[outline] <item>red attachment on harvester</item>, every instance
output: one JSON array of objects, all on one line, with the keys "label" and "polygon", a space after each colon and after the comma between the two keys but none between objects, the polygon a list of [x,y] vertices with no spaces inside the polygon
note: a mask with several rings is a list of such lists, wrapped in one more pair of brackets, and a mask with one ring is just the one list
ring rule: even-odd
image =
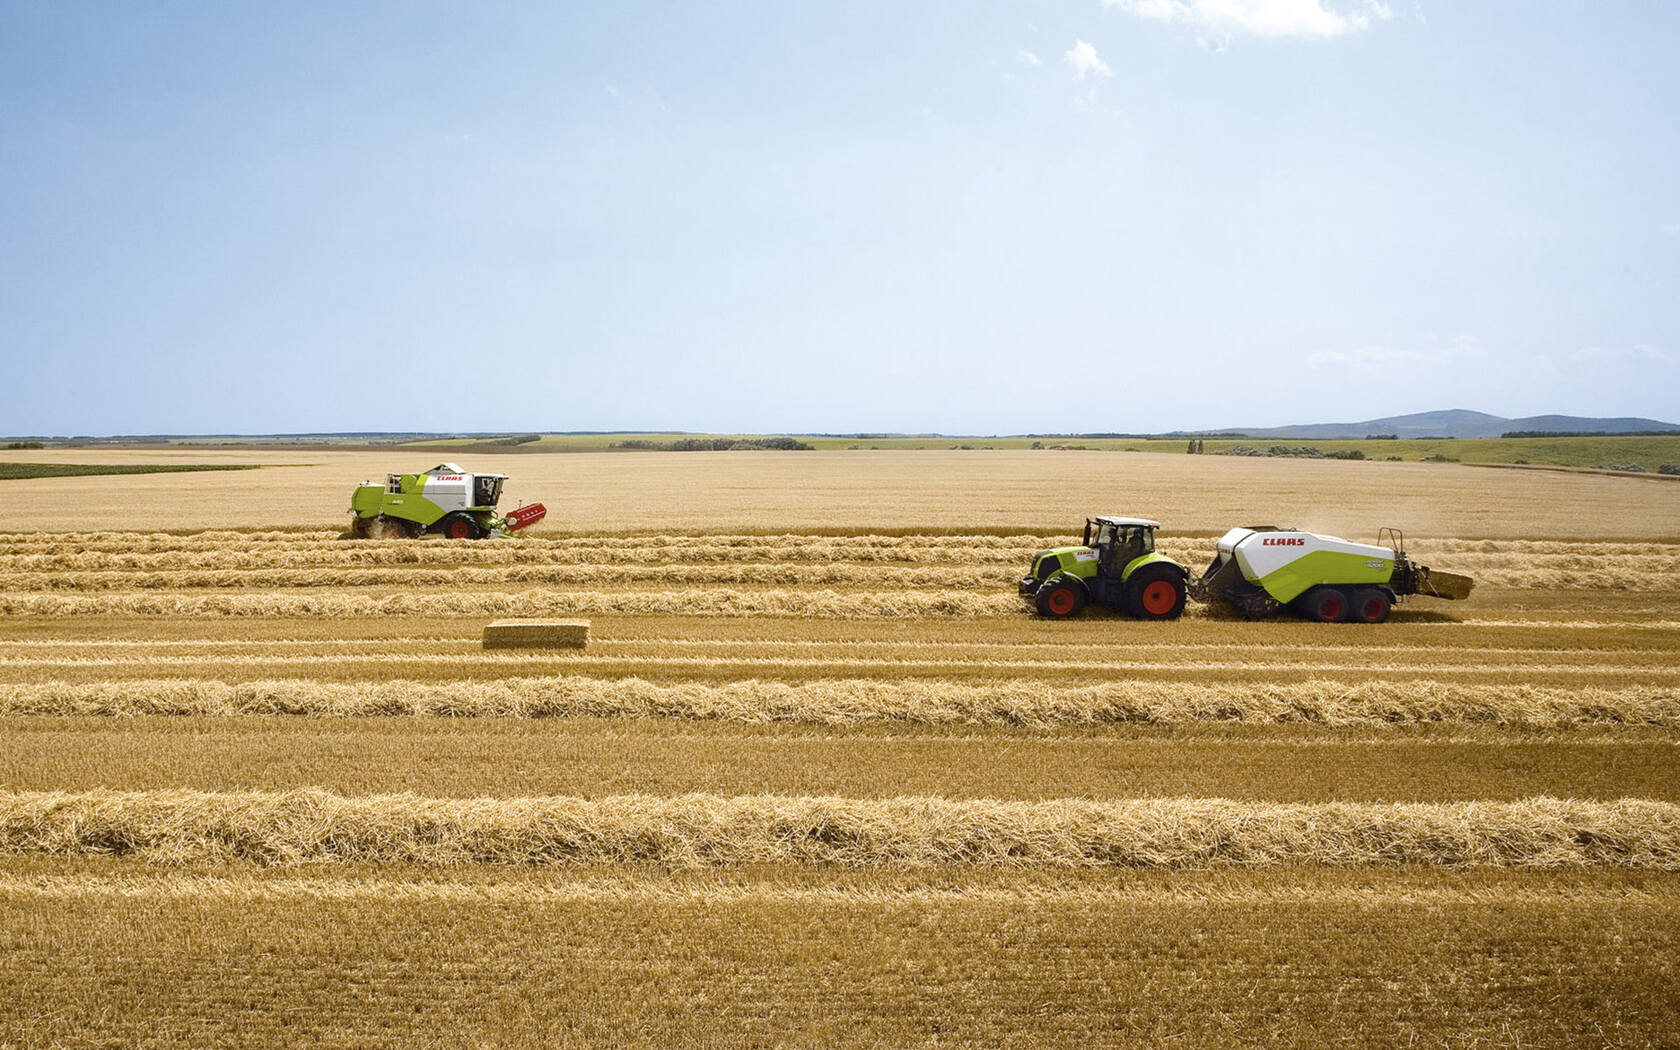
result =
[{"label": "red attachment on harvester", "polygon": [[506,527],[511,531],[518,530],[529,526],[543,519],[546,515],[546,507],[539,502],[512,510],[506,517]]}]

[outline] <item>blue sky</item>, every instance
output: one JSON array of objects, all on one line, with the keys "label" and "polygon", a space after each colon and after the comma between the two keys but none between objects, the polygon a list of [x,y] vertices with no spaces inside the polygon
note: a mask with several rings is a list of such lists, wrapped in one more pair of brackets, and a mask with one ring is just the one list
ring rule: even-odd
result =
[{"label": "blue sky", "polygon": [[1457,406],[1495,413],[1680,416],[1679,5],[1326,0],[1046,0],[902,3],[328,4],[0,3],[0,432],[23,434],[384,430],[1131,431],[1352,419]]}]

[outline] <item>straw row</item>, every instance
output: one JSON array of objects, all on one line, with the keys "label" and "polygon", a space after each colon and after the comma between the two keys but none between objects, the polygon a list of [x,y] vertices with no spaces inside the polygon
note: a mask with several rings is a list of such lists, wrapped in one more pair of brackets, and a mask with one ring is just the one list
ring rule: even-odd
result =
[{"label": "straw row", "polygon": [[1003,568],[941,567],[908,568],[831,564],[786,564],[672,565],[600,562],[565,566],[519,565],[500,567],[343,569],[337,568],[274,568],[243,570],[185,569],[161,572],[0,573],[0,592],[23,593],[222,589],[281,589],[347,587],[461,587],[518,584],[563,585],[597,585],[626,581],[651,581],[678,586],[732,584],[800,586],[821,585],[990,590],[1011,586],[1020,573]]},{"label": "straw row", "polygon": [[101,868],[74,874],[0,874],[0,899],[190,902],[370,902],[423,905],[443,902],[466,907],[570,904],[672,904],[708,908],[726,904],[798,903],[816,906],[1000,906],[1014,909],[1041,906],[1208,908],[1213,907],[1283,907],[1428,908],[1471,905],[1505,908],[1539,905],[1555,910],[1650,909],[1659,922],[1680,911],[1680,897],[1658,882],[1599,879],[1589,869],[1544,876],[1525,871],[1517,882],[1479,870],[1474,877],[1445,880],[1427,869],[1391,870],[1375,881],[1359,873],[1278,869],[1274,878],[1257,878],[1252,870],[1226,868],[1193,877],[1102,879],[1102,874],[1048,870],[1008,872],[984,868],[963,879],[947,868],[936,882],[878,869],[860,873],[795,869],[791,879],[762,869],[712,869],[678,872],[634,868],[516,871],[478,867],[443,876],[431,869],[370,877],[344,870],[280,871],[244,868],[211,875],[189,868]]},{"label": "straw row", "polygon": [[240,682],[168,679],[0,684],[0,715],[256,715],[438,717],[622,717],[762,723],[845,725],[890,723],[1044,727],[1114,724],[1244,723],[1374,727],[1442,723],[1549,729],[1602,725],[1680,726],[1680,686],[1562,687],[1504,684],[1460,684],[1431,680],[1342,682],[1318,679],[1267,683],[1112,683],[1060,688],[1035,680],[1002,680],[979,685],[937,680],[828,679],[797,683],[753,679],[723,683],[656,684],[635,677],[599,678],[572,675],[436,682],[406,680],[342,683],[293,678]]},{"label": "straw row", "polygon": [[704,795],[442,799],[409,794],[347,797],[321,791],[211,793],[190,791],[122,792],[104,790],[81,793],[0,793],[0,855],[124,856],[167,865],[242,861],[265,865],[366,863],[547,865],[630,864],[675,868],[779,864],[847,867],[1144,868],[1266,867],[1283,865],[1562,868],[1607,867],[1680,870],[1680,805],[1644,800],[1601,802],[1537,798],[1513,802],[1303,804],[1180,798],[1101,801],[1074,799],[1034,801]]},{"label": "straw row", "polygon": [[795,543],[722,545],[705,542],[598,542],[585,546],[549,546],[520,541],[414,541],[374,544],[335,542],[304,547],[248,545],[208,550],[175,549],[157,552],[67,550],[55,553],[13,553],[0,555],[0,571],[21,572],[140,571],[381,566],[534,565],[597,565],[632,563],[656,565],[781,563],[785,564],[878,563],[931,564],[1025,564],[1041,546],[977,547],[899,543],[870,546],[842,546],[814,537]]},{"label": "straw row", "polygon": [[228,617],[470,616],[501,615],[556,616],[599,614],[762,615],[838,619],[1000,615],[1022,611],[1022,602],[1014,592],[984,593],[943,591],[910,593],[889,591],[841,592],[825,589],[769,589],[753,591],[718,588],[693,588],[673,591],[544,591],[376,595],[263,593],[218,595],[118,594],[86,596],[0,594],[0,615]]},{"label": "straw row", "polygon": [[[1025,549],[1076,542],[1078,537],[1060,533],[960,534],[904,533],[886,534],[836,535],[817,533],[715,534],[608,534],[558,537],[527,534],[472,544],[453,543],[431,536],[419,542],[440,547],[514,547],[529,550],[556,550],[622,547],[704,546],[722,548],[770,548],[818,544],[845,550],[920,548],[974,549]],[[125,533],[121,532],[8,534],[0,537],[7,550],[50,556],[85,551],[111,553],[209,552],[253,546],[299,550],[356,549],[376,550],[414,547],[414,540],[352,539],[346,532],[262,533],[214,532],[179,536],[157,533]]]},{"label": "straw row", "polygon": [[[919,567],[837,563],[801,557],[787,561],[748,559],[728,564],[695,564],[657,557],[621,563],[605,559],[570,565],[514,564],[501,567],[415,568],[255,567],[248,569],[187,568],[163,571],[0,572],[0,591],[18,593],[214,589],[284,589],[326,587],[432,586],[439,587],[513,584],[594,585],[616,581],[655,581],[671,585],[753,584],[906,587],[986,590],[1010,586],[1027,568],[1031,559],[1024,554],[1016,564],[979,567],[972,562],[927,563]],[[1591,570],[1566,570],[1537,565],[1508,569],[1479,568],[1465,559],[1453,567],[1472,574],[1481,586],[1562,590],[1668,592],[1680,587],[1680,564],[1603,564]],[[1179,560],[1195,567],[1200,560],[1179,555]]]}]

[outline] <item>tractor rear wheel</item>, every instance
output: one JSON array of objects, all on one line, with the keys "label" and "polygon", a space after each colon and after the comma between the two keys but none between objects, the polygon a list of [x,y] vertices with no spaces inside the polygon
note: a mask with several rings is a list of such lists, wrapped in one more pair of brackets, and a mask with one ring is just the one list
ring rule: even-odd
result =
[{"label": "tractor rear wheel", "polygon": [[1088,595],[1082,582],[1073,578],[1063,577],[1049,581],[1041,586],[1035,595],[1036,609],[1041,616],[1060,619],[1078,615],[1087,603]]},{"label": "tractor rear wheel", "polygon": [[1356,622],[1371,623],[1380,623],[1387,619],[1392,603],[1386,592],[1375,588],[1357,590],[1353,596],[1352,617]]},{"label": "tractor rear wheel", "polygon": [[464,512],[456,511],[445,515],[434,528],[446,537],[452,539],[480,539],[483,535],[483,531],[477,522]]},{"label": "tractor rear wheel", "polygon": [[1165,567],[1152,566],[1139,569],[1126,584],[1126,603],[1133,615],[1141,619],[1158,620],[1176,619],[1181,615],[1185,606],[1187,594],[1184,580],[1180,573]]},{"label": "tractor rear wheel", "polygon": [[1311,589],[1301,599],[1299,605],[1308,618],[1321,622],[1339,622],[1347,617],[1350,607],[1348,596],[1340,590],[1326,586],[1319,586]]}]

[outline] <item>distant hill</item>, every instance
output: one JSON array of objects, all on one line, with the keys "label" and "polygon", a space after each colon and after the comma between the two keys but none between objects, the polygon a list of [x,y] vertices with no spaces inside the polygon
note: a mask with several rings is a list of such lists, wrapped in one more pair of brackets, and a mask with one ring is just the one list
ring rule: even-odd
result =
[{"label": "distant hill", "polygon": [[1199,433],[1239,434],[1243,436],[1286,439],[1361,439],[1371,435],[1394,435],[1401,438],[1435,437],[1478,438],[1498,437],[1503,433],[1515,431],[1536,431],[1570,433],[1629,433],[1645,431],[1680,432],[1680,424],[1633,417],[1602,418],[1555,415],[1508,418],[1474,411],[1458,409],[1418,413],[1356,422],[1303,424],[1275,427],[1240,427],[1220,428]]}]

